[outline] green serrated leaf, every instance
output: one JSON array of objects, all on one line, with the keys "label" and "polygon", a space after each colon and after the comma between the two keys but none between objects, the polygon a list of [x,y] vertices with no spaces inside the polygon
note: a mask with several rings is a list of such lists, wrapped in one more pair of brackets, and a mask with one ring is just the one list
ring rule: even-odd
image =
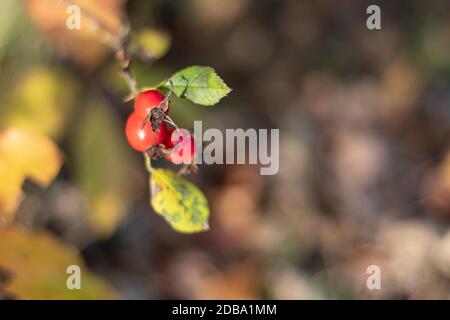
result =
[{"label": "green serrated leaf", "polygon": [[183,233],[193,233],[209,230],[208,220],[209,214],[209,209],[207,200],[203,193],[194,185],[186,180],[177,176],[173,171],[166,169],[151,169],[151,177],[150,181],[151,187],[151,204],[156,213],[164,217],[174,230]]},{"label": "green serrated leaf", "polygon": [[231,91],[231,90],[219,76],[215,72],[211,67],[197,66],[191,66],[176,73],[168,80],[158,87],[166,91],[172,88],[175,95],[179,97],[188,99],[197,104],[206,106],[210,106],[217,103]]}]

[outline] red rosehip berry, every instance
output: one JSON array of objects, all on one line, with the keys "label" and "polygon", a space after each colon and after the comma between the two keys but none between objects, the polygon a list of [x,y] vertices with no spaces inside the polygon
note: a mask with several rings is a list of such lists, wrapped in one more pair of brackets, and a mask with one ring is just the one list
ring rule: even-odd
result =
[{"label": "red rosehip berry", "polygon": [[195,141],[193,137],[190,132],[184,129],[177,130],[172,130],[170,137],[170,141],[166,146],[172,149],[171,153],[167,155],[167,159],[172,162],[176,164],[191,164],[194,162],[195,150]]},{"label": "red rosehip berry", "polygon": [[[134,108],[137,115],[142,119],[146,118],[152,109],[156,108],[165,98],[163,94],[157,90],[150,89],[152,90],[147,90],[139,93],[135,100]],[[166,114],[169,111],[167,110]]]},{"label": "red rosehip berry", "polygon": [[[176,143],[172,142],[172,137],[173,133],[176,129],[172,127],[171,127],[169,128],[168,129],[168,137],[164,144],[166,147],[167,148],[173,148],[175,144],[179,142],[177,139]],[[181,130],[183,130],[182,128]]]},{"label": "red rosehip berry", "polygon": [[145,121],[145,125],[143,119],[139,117],[136,113],[132,113],[129,117],[126,124],[125,131],[128,142],[131,147],[138,151],[143,152],[156,145],[160,143],[164,143],[168,139],[169,135],[167,126],[165,122],[162,123],[155,135],[149,121]]},{"label": "red rosehip berry", "polygon": [[170,140],[170,136],[169,129],[166,122],[162,122],[159,127],[158,131],[156,132],[156,136],[157,144],[164,144],[165,146],[166,141]]}]

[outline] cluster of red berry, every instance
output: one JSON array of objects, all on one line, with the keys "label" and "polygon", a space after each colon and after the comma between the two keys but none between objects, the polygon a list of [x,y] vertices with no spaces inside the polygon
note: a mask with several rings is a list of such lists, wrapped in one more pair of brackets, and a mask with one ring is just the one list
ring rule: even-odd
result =
[{"label": "cluster of red berry", "polygon": [[164,154],[167,159],[177,164],[192,164],[194,159],[195,144],[194,139],[188,130],[175,128],[174,126],[168,125],[169,99],[164,96],[160,91],[152,89],[141,92],[136,98],[134,106],[134,111],[129,117],[126,124],[125,131],[128,142],[131,147],[140,152],[147,152],[152,149],[157,152],[151,152],[152,155]]}]

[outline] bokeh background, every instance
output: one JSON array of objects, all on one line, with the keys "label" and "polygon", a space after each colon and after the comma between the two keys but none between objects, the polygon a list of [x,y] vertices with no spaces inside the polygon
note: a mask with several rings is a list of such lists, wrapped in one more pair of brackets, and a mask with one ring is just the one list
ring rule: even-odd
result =
[{"label": "bokeh background", "polygon": [[[148,176],[141,155],[128,148],[122,131],[133,104],[122,100],[129,93],[111,50],[98,40],[98,26],[83,19],[81,31],[67,30],[65,5],[53,0],[0,0],[0,126],[22,128],[52,139],[63,153],[63,169],[46,189],[27,179],[23,185],[20,205],[10,225],[0,229],[0,296],[4,298],[89,298],[161,299],[170,298],[207,299],[380,299],[450,299],[450,3],[445,0],[388,1],[202,0],[123,0],[73,1],[87,7],[113,30],[126,18],[160,59],[152,62],[133,59],[132,70],[140,86],[153,86],[188,65],[211,65],[234,91],[216,106],[207,108],[174,98],[170,114],[181,127],[192,128],[193,120],[204,120],[204,128],[280,128],[280,172],[274,176],[261,176],[257,165],[201,165],[198,175],[188,177],[206,193],[211,207],[210,231],[189,236],[174,232],[149,206]],[[65,265],[75,256],[94,280],[74,295],[65,288]],[[366,8],[371,3],[380,5],[382,29],[371,31],[366,28]],[[378,265],[381,269],[381,290],[367,290],[367,266]],[[11,184],[4,170],[0,184]]]}]

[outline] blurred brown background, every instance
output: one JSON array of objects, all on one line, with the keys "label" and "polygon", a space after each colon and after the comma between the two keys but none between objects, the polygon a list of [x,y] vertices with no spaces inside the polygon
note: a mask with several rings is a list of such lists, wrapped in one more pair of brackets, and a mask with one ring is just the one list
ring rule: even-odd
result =
[{"label": "blurred brown background", "polygon": [[[142,86],[156,85],[177,70],[190,65],[211,65],[234,91],[215,107],[203,108],[175,98],[171,114],[180,125],[191,129],[193,120],[204,120],[204,128],[280,128],[280,172],[274,176],[260,176],[258,166],[236,165],[200,166],[200,174],[191,178],[207,195],[211,208],[210,231],[195,235],[176,234],[149,206],[147,178],[142,158],[125,144],[122,126],[133,105],[121,101],[128,91],[110,51],[90,38],[92,30],[76,37],[61,25],[65,21],[48,7],[50,1],[0,1],[0,109],[2,126],[24,126],[50,136],[66,155],[62,171],[48,189],[42,189],[28,182],[24,186],[25,195],[14,220],[28,229],[46,232],[79,250],[90,270],[109,282],[121,298],[256,299],[351,299],[374,298],[403,299],[450,299],[450,4],[447,0],[385,1],[206,0],[98,1],[94,7],[112,27],[127,16],[134,31],[150,28],[159,32],[158,45],[171,42],[167,54],[152,64],[133,61],[133,71]],[[366,29],[367,5],[378,4],[381,8],[381,30]],[[381,266],[381,290],[366,289],[367,267],[372,264]]]}]

